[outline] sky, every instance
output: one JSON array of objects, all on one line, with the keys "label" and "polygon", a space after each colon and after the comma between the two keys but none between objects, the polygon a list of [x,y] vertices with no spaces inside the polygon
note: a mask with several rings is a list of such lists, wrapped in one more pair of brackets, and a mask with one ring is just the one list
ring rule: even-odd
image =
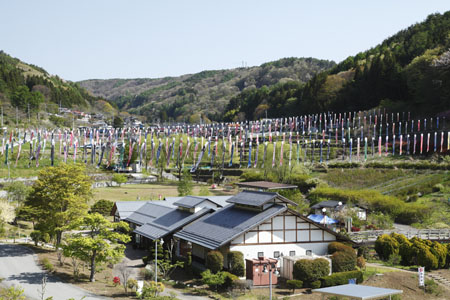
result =
[{"label": "sky", "polygon": [[285,57],[312,57],[340,62],[349,56],[373,47],[397,32],[425,19],[431,13],[450,11],[450,0],[381,0],[373,1],[351,0],[292,0],[257,0],[197,0],[52,0],[0,0],[0,50],[29,63],[42,67],[50,73],[72,81],[89,79],[130,78],[153,78],[186,74],[207,70],[236,68],[244,65],[253,66]]}]

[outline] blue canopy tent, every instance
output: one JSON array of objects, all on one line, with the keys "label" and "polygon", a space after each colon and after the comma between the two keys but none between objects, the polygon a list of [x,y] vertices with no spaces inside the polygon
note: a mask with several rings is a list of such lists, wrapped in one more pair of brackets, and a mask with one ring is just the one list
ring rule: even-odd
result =
[{"label": "blue canopy tent", "polygon": [[322,215],[312,214],[308,216],[308,218],[316,223],[324,225],[330,225],[339,223],[339,221],[331,218],[325,215]]}]

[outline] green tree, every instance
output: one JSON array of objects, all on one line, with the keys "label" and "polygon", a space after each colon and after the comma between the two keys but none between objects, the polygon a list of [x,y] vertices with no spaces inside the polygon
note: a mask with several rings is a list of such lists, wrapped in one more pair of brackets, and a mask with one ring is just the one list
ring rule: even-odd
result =
[{"label": "green tree", "polygon": [[25,183],[18,181],[16,181],[9,184],[6,189],[7,193],[8,200],[11,201],[18,202],[16,203],[21,204],[24,202],[30,191],[30,188],[24,184]]},{"label": "green tree", "polygon": [[23,289],[19,287],[12,286],[8,288],[1,288],[0,291],[0,300],[26,300],[26,297],[23,295],[24,291]]},{"label": "green tree", "polygon": [[118,184],[119,186],[120,187],[123,183],[127,182],[127,176],[123,174],[119,174],[117,173],[112,176],[112,181]]},{"label": "green tree", "polygon": [[183,174],[178,183],[178,187],[177,188],[179,197],[180,196],[184,196],[192,194],[193,187],[192,178],[191,174],[190,174],[189,170],[185,170],[184,169]]},{"label": "green tree", "polygon": [[91,206],[91,208],[90,212],[93,213],[98,213],[106,217],[109,216],[114,205],[114,202],[108,200],[102,199],[100,200],[98,200],[95,204]]},{"label": "green tree", "polygon": [[125,243],[131,240],[128,234],[119,232],[120,231],[128,232],[129,228],[128,224],[124,222],[113,223],[109,221],[104,217],[97,213],[93,213],[77,220],[71,224],[70,229],[87,231],[88,232],[71,235],[67,240],[67,245],[63,246],[65,252],[89,264],[90,268],[90,281],[94,283],[96,270],[104,263],[116,263],[124,256],[125,245],[118,243]]},{"label": "green tree", "polygon": [[120,116],[116,115],[118,116],[114,116],[113,123],[113,127],[116,128],[122,128],[124,124],[124,123],[123,119]]},{"label": "green tree", "polygon": [[38,223],[38,229],[43,230],[53,236],[56,235],[56,245],[60,244],[63,231],[75,220],[87,213],[88,206],[87,203],[90,199],[92,195],[91,186],[91,178],[86,174],[84,166],[78,165],[71,165],[63,164],[57,167],[48,167],[39,172],[38,178],[33,185],[32,189],[25,202],[25,207],[28,207],[31,212],[30,216]]}]

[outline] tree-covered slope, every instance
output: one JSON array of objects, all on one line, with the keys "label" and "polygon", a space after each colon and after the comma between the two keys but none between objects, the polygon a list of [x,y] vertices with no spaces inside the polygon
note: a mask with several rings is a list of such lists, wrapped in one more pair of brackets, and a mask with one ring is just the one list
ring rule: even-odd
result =
[{"label": "tree-covered slope", "polygon": [[403,109],[424,115],[450,110],[450,11],[443,14],[435,14],[428,16],[426,20],[399,32],[375,47],[348,58],[331,69],[320,73],[316,75],[304,85],[300,83],[280,83],[269,88],[262,88],[244,92],[231,99],[225,115],[225,120],[233,120],[245,118],[252,119],[259,118],[262,112],[267,110],[269,117],[275,117],[324,111],[331,110],[335,111],[364,110],[376,107],[385,107],[399,110]]},{"label": "tree-covered slope", "polygon": [[225,109],[231,98],[241,93],[281,83],[295,82],[304,83],[311,79],[318,72],[329,69],[335,65],[333,61],[320,60],[312,58],[285,58],[277,61],[266,63],[260,66],[256,67],[206,71],[194,74],[156,79],[127,79],[89,80],[78,82],[81,86],[91,91],[94,95],[104,97],[117,104],[120,109],[133,113],[146,116],[149,121],[159,118],[163,121],[172,120],[198,122],[200,117],[216,120],[221,120]]},{"label": "tree-covered slope", "polygon": [[77,107],[81,109],[88,109],[92,105],[97,103],[98,98],[91,95],[88,91],[81,87],[76,83],[66,81],[56,76],[51,75],[42,68],[34,65],[25,63],[16,58],[14,58],[0,50],[0,97],[1,105],[4,111],[6,122],[16,119],[16,106],[19,115],[18,120],[20,122],[24,121],[23,115],[29,115],[34,117],[34,113],[40,110],[46,110],[52,112],[56,112],[59,105],[66,107]]}]

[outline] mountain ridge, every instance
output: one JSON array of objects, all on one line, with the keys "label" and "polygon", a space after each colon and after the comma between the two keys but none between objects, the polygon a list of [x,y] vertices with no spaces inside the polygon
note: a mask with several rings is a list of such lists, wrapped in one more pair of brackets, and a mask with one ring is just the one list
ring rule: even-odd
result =
[{"label": "mountain ridge", "polygon": [[294,81],[303,83],[308,81],[315,73],[336,66],[335,62],[327,60],[320,60],[313,58],[296,58],[290,57],[252,67],[216,70],[208,70],[191,74],[186,74],[176,77],[151,78],[92,80],[86,80],[77,82],[83,87],[91,91],[94,95],[104,97],[117,105],[119,109],[133,113],[146,116],[148,121],[158,119],[164,121],[170,120],[197,122],[201,117],[205,119],[220,120],[227,104],[232,97],[247,89],[258,88],[275,85],[280,82]]}]

